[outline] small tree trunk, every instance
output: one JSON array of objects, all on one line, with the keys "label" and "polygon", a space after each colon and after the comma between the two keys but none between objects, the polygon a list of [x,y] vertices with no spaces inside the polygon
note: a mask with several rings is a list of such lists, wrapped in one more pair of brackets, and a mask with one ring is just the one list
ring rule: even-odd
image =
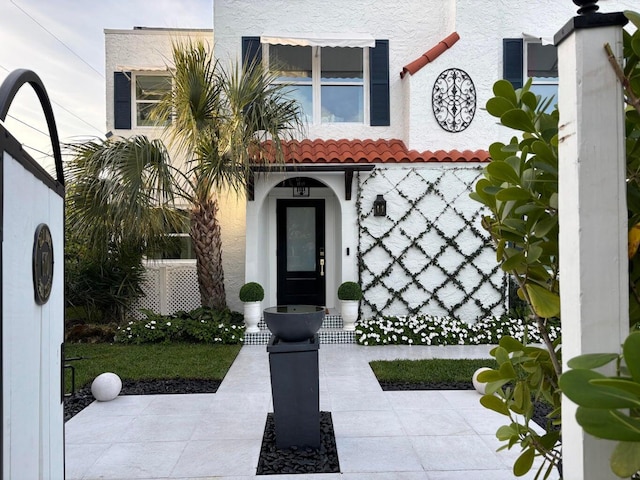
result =
[{"label": "small tree trunk", "polygon": [[190,231],[196,257],[197,275],[202,305],[217,309],[227,309],[222,260],[222,250],[221,229],[217,218],[218,206],[217,200],[211,199],[206,202],[194,205],[191,214],[191,224]]}]

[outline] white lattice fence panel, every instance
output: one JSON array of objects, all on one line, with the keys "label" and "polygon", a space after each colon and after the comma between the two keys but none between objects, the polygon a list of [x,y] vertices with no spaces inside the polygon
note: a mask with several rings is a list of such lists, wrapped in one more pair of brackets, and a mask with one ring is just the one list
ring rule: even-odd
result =
[{"label": "white lattice fence panel", "polygon": [[[438,167],[403,169],[377,169],[361,183],[358,200],[359,224],[359,273],[364,292],[362,307],[364,317],[411,314],[426,314],[455,317],[470,322],[477,319],[504,313],[506,300],[506,277],[497,265],[494,250],[481,226],[482,207],[468,196],[482,171],[476,167],[452,168]],[[373,202],[378,194],[383,194],[387,204],[387,217],[373,217]]]},{"label": "white lattice fence panel", "polygon": [[188,311],[195,309],[201,305],[195,264],[181,265],[174,265],[150,263],[146,265],[146,276],[142,286],[143,296],[133,305],[131,314],[137,318],[143,318],[140,309],[147,309],[156,313],[171,314],[181,310]]},{"label": "white lattice fence panel", "polygon": [[167,268],[167,308],[169,315],[181,310],[189,311],[201,306],[200,296],[198,286],[196,267],[195,265],[188,265],[171,267]]},{"label": "white lattice fence panel", "polygon": [[140,309],[147,309],[156,312],[160,312],[161,303],[160,296],[160,288],[159,267],[147,265],[146,268],[145,279],[141,286],[142,288],[143,294],[132,306],[131,311],[131,315],[136,318],[142,318],[145,316],[140,311]]}]

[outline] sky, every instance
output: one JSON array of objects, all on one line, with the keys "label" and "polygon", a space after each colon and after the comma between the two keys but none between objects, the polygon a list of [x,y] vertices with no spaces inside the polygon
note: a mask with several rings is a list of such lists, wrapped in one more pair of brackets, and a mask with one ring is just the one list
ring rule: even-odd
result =
[{"label": "sky", "polygon": [[[97,138],[103,139],[106,132],[105,113],[105,72],[104,29],[131,29],[135,26],[185,28],[213,28],[213,0],[0,0],[0,83],[14,70],[24,68],[34,71],[42,81],[52,104],[61,143],[80,142]],[[25,150],[39,163],[50,171],[53,165],[51,145],[46,122],[35,93],[29,85],[24,85],[12,103],[4,125],[23,145]]]}]

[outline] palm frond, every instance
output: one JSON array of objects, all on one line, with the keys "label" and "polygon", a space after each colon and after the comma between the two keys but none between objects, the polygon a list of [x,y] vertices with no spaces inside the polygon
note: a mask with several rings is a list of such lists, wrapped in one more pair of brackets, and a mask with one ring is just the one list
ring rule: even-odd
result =
[{"label": "palm frond", "polygon": [[74,158],[67,165],[69,176],[72,180],[67,196],[67,212],[72,228],[87,235],[95,250],[106,250],[114,240],[142,245],[154,243],[175,221],[175,171],[170,164],[169,156],[162,142],[158,140],[150,140],[143,136],[136,136],[129,139],[99,141],[70,145]]}]

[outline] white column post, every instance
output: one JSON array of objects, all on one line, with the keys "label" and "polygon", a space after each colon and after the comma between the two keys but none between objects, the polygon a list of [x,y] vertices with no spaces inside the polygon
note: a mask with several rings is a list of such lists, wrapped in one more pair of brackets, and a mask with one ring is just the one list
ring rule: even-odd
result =
[{"label": "white column post", "polygon": [[[558,46],[560,127],[559,132],[559,199],[561,303],[563,364],[577,355],[600,352],[619,352],[622,341],[629,332],[628,315],[627,210],[625,181],[626,167],[624,144],[624,109],[621,87],[605,54],[604,45],[609,42],[619,61],[622,56],[622,26],[626,22],[622,14],[600,14],[594,13],[573,18],[555,37]],[[584,433],[575,420],[576,405],[563,396],[562,408],[563,468],[564,480],[603,480],[618,478],[610,471],[609,460],[615,442],[600,440]]]},{"label": "white column post", "polygon": [[161,265],[158,269],[158,281],[159,313],[162,315],[168,315],[168,289],[167,285],[168,281],[168,270],[165,265]]}]

